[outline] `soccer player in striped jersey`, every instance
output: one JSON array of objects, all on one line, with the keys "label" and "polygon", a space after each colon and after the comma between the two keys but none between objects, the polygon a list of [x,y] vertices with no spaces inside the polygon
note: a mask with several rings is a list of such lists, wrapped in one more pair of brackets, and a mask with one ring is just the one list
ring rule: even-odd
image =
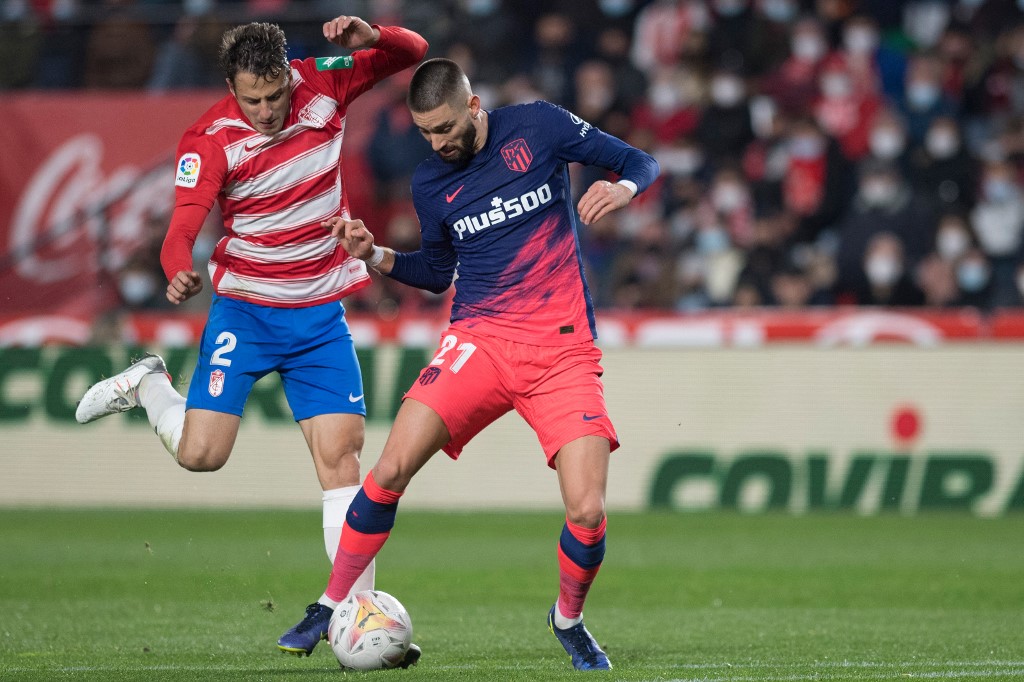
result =
[{"label": "soccer player in striped jersey", "polygon": [[[372,26],[356,16],[340,16],[322,25],[326,40],[355,52],[351,55],[288,61],[285,35],[277,25],[255,22],[226,31],[219,53],[229,92],[184,133],[177,150],[175,206],[160,258],[168,280],[167,298],[176,305],[200,292],[203,284],[192,263],[192,247],[210,209],[219,203],[225,231],[208,263],[214,294],[187,400],[173,388],[161,357],[150,354],[123,372],[88,389],[75,414],[82,423],[139,406],[147,410],[151,425],[179,465],[191,471],[216,471],[226,463],[235,441],[245,403],[255,381],[274,370],[280,374],[286,397],[310,449],[322,488],[325,547],[332,562],[345,512],[359,488],[359,456],[364,440],[365,405],[361,374],[340,299],[370,283],[364,263],[351,257],[320,225],[328,217],[348,214],[341,156],[347,106],[377,82],[422,60],[428,45],[420,35],[399,27]],[[282,651],[308,655],[325,635],[331,610],[314,603],[307,608],[307,628],[287,633],[278,643]],[[374,570],[370,565],[351,589],[372,589]]]},{"label": "soccer player in striped jersey", "polygon": [[557,600],[548,613],[548,625],[580,671],[610,669],[608,658],[582,623],[583,604],[605,553],[605,494],[610,453],[619,443],[605,406],[593,308],[583,272],[567,167],[569,161],[599,166],[618,174],[618,182],[598,181],[589,187],[578,202],[579,218],[586,226],[623,207],[655,180],[660,169],[652,157],[597,129],[564,109],[543,101],[485,111],[459,66],[448,59],[424,61],[412,78],[407,100],[415,123],[437,154],[419,165],[412,182],[413,199],[421,225],[421,250],[410,254],[379,247],[361,221],[338,216],[324,223],[351,254],[398,281],[439,293],[456,284],[450,324],[435,355],[407,393],[380,458],[349,508],[328,586],[320,602],[332,606],[341,601],[390,535],[400,498],[414,475],[440,449],[454,459],[475,434],[514,408],[536,431],[548,465],[556,471],[567,515],[558,540],[559,587]]}]

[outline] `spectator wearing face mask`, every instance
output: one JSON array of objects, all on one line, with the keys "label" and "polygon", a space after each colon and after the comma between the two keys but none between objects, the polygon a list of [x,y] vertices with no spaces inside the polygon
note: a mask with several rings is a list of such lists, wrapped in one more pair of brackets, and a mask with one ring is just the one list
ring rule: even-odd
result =
[{"label": "spectator wearing face mask", "polygon": [[957,120],[947,117],[938,117],[933,121],[926,134],[923,144],[912,152],[910,159],[910,174],[915,192],[931,198],[940,210],[969,210],[974,206],[979,165],[964,147],[960,128]]},{"label": "spectator wearing face mask", "polygon": [[[984,311],[990,310],[993,306],[998,305],[992,265],[983,252],[977,249],[972,249],[957,263],[955,272],[959,292],[958,305],[974,307]],[[1008,292],[1010,296],[1005,298],[1006,301],[1011,301],[1016,288],[1014,283],[1013,289]]]},{"label": "spectator wearing face mask", "polygon": [[862,158],[869,152],[868,141],[871,124],[882,105],[880,97],[872,91],[857,88],[843,57],[833,56],[828,59],[822,69],[819,79],[820,94],[813,106],[814,115],[821,126],[830,136],[837,140],[844,155],[853,162]]},{"label": "spectator wearing face mask", "polygon": [[861,159],[865,162],[875,162],[894,165],[905,174],[910,174],[910,147],[904,120],[898,111],[890,108],[882,108],[876,114],[870,125],[867,142],[867,154]]},{"label": "spectator wearing face mask", "polygon": [[901,242],[901,251],[909,270],[933,248],[937,218],[930,203],[913,195],[899,170],[894,165],[872,161],[863,163],[856,197],[838,227],[839,244],[837,255],[839,291],[863,293],[866,285],[864,263],[868,245],[876,235],[883,233],[894,235]]},{"label": "spectator wearing face mask", "polygon": [[709,84],[709,103],[702,115],[696,133],[696,138],[708,155],[710,160],[718,166],[732,164],[738,162],[745,148],[754,137],[751,125],[750,110],[748,104],[746,83],[741,74],[729,69],[720,69],[713,72]]},{"label": "spectator wearing face mask", "polygon": [[653,136],[655,143],[668,143],[680,137],[688,136],[695,131],[700,120],[701,114],[698,99],[702,85],[699,75],[692,70],[681,66],[660,68],[654,73],[648,87],[647,97],[636,106],[631,113],[630,122],[634,131],[647,131]]},{"label": "spectator wearing face mask", "polygon": [[902,96],[907,64],[906,56],[901,52],[882,44],[878,25],[874,18],[866,15],[855,15],[846,22],[843,28],[840,49],[840,53],[848,68],[857,90],[878,94],[893,101],[899,100]]},{"label": "spectator wearing face mask", "polygon": [[934,53],[918,53],[911,58],[908,67],[904,94],[900,102],[900,109],[906,123],[907,136],[911,146],[923,143],[926,133],[935,119],[941,117],[956,117],[956,107],[943,89],[942,76],[942,63]]},{"label": "spectator wearing face mask", "polygon": [[939,218],[934,247],[935,254],[944,262],[954,265],[971,250],[976,248],[977,244],[969,223],[965,216],[957,213],[946,213]]},{"label": "spectator wearing face mask", "polygon": [[849,162],[841,153],[837,144],[823,132],[812,118],[804,117],[793,122],[786,138],[787,157],[785,173],[781,183],[782,206],[798,218],[798,226],[792,241],[801,242],[815,241],[822,230],[838,221],[847,209],[854,185],[852,169]]},{"label": "spectator wearing face mask", "polygon": [[820,21],[814,17],[804,17],[794,23],[790,36],[790,53],[788,58],[776,69],[766,74],[761,83],[761,92],[774,98],[785,113],[796,116],[806,114],[817,94],[819,72],[829,50],[829,45],[823,28]]},{"label": "spectator wearing face mask", "polygon": [[1024,193],[1017,181],[1014,167],[1006,161],[994,161],[986,163],[982,172],[979,200],[971,214],[971,223],[981,251],[990,262],[992,273],[992,295],[996,304],[1000,305],[1012,298],[1016,287],[1015,278],[1017,264],[1024,254]]},{"label": "spectator wearing face mask", "polygon": [[916,306],[923,304],[924,298],[921,292],[912,281],[911,272],[911,265],[905,255],[902,242],[899,237],[890,232],[880,232],[871,237],[864,252],[859,280],[852,290],[857,304],[866,305],[895,307]]}]

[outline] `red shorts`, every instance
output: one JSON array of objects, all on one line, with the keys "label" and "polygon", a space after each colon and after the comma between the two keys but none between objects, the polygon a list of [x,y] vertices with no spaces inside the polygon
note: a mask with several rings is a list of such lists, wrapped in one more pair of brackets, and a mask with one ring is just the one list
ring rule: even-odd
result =
[{"label": "red shorts", "polygon": [[450,440],[443,450],[456,460],[463,448],[478,432],[512,409],[516,410],[534,430],[544,451],[549,466],[554,467],[554,457],[563,446],[583,436],[594,435],[608,438],[612,452],[620,445],[608,414],[603,396],[601,352],[592,342],[563,346],[538,346],[514,342],[491,336],[476,335],[462,327],[452,326],[442,336],[440,348],[405,396],[425,404],[439,414],[449,431]]}]

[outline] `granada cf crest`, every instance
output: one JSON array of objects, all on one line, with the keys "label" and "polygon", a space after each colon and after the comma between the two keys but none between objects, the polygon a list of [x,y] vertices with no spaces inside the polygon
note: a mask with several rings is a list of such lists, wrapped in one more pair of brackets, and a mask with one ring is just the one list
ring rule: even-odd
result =
[{"label": "granada cf crest", "polygon": [[217,369],[211,372],[208,389],[210,396],[217,397],[222,394],[224,386],[225,375],[222,370]]},{"label": "granada cf crest", "polygon": [[512,170],[518,172],[526,172],[528,169],[533,158],[532,154],[525,140],[520,138],[505,145],[501,150],[501,154],[507,165]]}]

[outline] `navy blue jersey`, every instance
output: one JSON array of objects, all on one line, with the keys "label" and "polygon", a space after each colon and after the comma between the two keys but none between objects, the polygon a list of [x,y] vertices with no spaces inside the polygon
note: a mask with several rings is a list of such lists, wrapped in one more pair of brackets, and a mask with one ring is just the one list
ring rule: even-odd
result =
[{"label": "navy blue jersey", "polygon": [[544,101],[500,108],[489,112],[487,140],[478,154],[464,167],[444,162],[436,154],[419,165],[412,180],[412,193],[421,228],[421,250],[413,254],[397,254],[392,276],[408,284],[437,291],[447,289],[454,275],[456,291],[450,318],[478,332],[538,345],[568,345],[596,338],[593,306],[584,275],[577,234],[577,221],[570,190],[567,163],[573,162],[604,167],[631,181],[642,191],[655,180],[659,168],[652,157],[597,129],[566,110]]}]

